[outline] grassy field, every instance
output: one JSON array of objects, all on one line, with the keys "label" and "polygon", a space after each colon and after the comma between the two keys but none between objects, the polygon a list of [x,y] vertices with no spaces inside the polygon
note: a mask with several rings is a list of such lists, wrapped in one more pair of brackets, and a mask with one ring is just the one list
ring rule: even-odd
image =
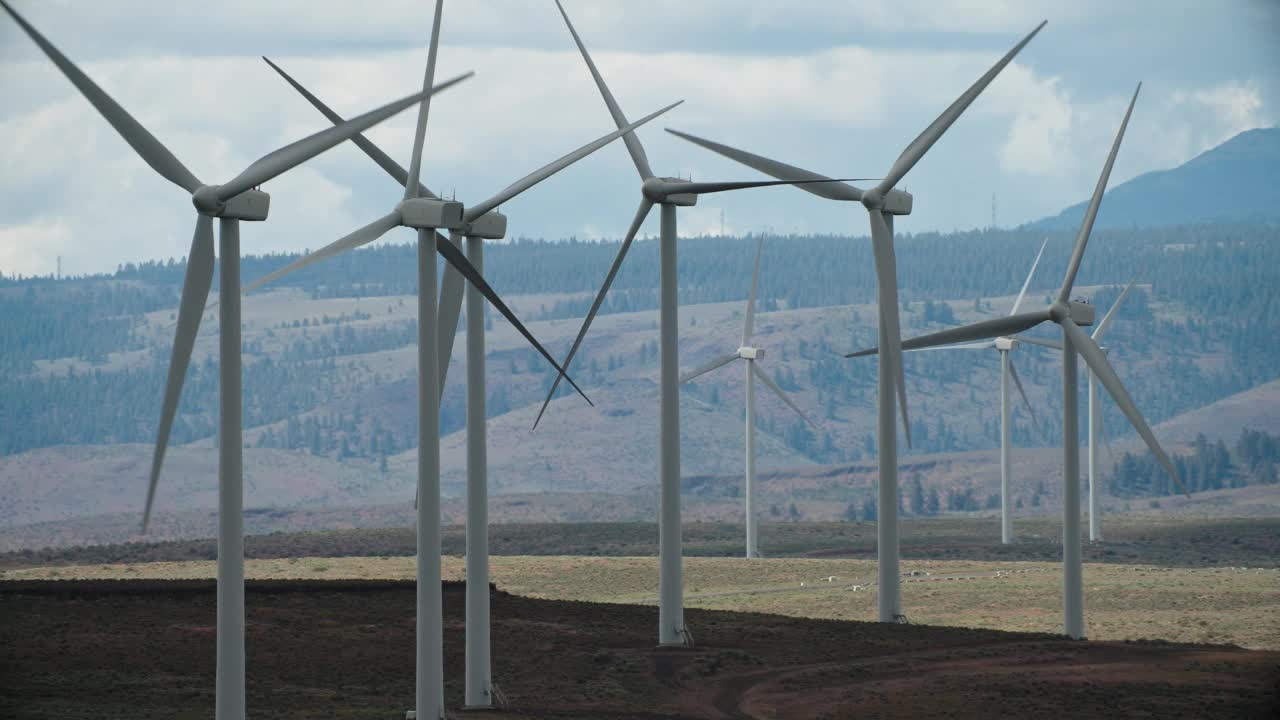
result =
[{"label": "grassy field", "polygon": [[[1114,563],[1089,563],[1085,568],[1087,621],[1091,640],[1155,639],[1182,642],[1233,644],[1248,648],[1280,649],[1280,569],[1174,568]],[[749,562],[736,558],[691,557],[685,561],[686,603],[691,608],[760,612],[797,617],[845,620],[872,620],[875,616],[875,562],[855,559],[774,558]],[[903,607],[912,623],[1054,633],[1061,631],[1060,566],[1050,562],[904,561]],[[647,557],[496,556],[491,559],[492,580],[500,590],[536,598],[653,605],[657,570],[656,559]],[[415,562],[409,557],[309,557],[248,560],[247,576],[259,579],[413,579]],[[9,580],[119,578],[150,579],[213,578],[214,564],[208,560],[104,565],[32,567],[5,571],[0,577]],[[445,579],[463,579],[463,558],[447,556],[444,563]]]}]

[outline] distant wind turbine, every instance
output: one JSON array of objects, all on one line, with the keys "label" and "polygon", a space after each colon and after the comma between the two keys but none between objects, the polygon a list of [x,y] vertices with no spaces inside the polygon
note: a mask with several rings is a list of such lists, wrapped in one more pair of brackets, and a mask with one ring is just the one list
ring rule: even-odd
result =
[{"label": "distant wind turbine", "polygon": [[751,345],[755,308],[764,238],[760,238],[758,246],[746,310],[741,344],[735,352],[721,356],[681,376],[680,383],[686,383],[702,375],[739,359],[746,360],[745,443],[745,500],[746,558],[759,558],[755,486],[756,474],[755,439],[755,381],[757,377],[805,421],[816,428],[816,424],[800,410],[773,380],[755,364],[763,357],[766,351]]},{"label": "distant wind turbine", "polygon": [[[979,350],[996,349],[1000,357],[1000,458],[1001,538],[1003,544],[1010,544],[1013,540],[1011,515],[1012,507],[1010,490],[1011,474],[1010,470],[1011,436],[1011,402],[1008,382],[1012,378],[1033,423],[1038,426],[1035,415],[1010,354],[1022,341],[1037,342],[1019,337],[1008,336],[980,342],[955,344],[928,348],[918,348],[912,351],[975,349]],[[1036,257],[1009,314],[1016,315],[1024,299],[1030,283],[1047,244],[1046,238]]]},{"label": "distant wind turbine", "polygon": [[[678,349],[676,247],[677,242],[676,207],[693,207],[700,195],[733,190],[794,183],[790,180],[743,182],[694,182],[654,175],[643,147],[635,133],[629,131],[627,120],[558,0],[557,5],[617,127],[621,130],[628,129],[623,139],[641,179],[641,200],[635,216],[616,257],[564,361],[565,368],[569,367],[604,299],[639,229],[655,204],[661,206],[660,243],[660,430],[659,456],[660,476],[659,548],[660,562],[659,599],[659,643],[663,645],[691,644],[691,636],[684,624],[681,539],[679,424]],[[556,377],[534,423],[536,427],[559,387],[560,378]],[[815,182],[830,183],[830,179],[823,179]]]},{"label": "distant wind turbine", "polygon": [[[1125,114],[1082,222],[1064,280],[1052,305],[1044,310],[1026,312],[946,330],[905,341],[903,349],[925,348],[1013,335],[1047,322],[1057,323],[1062,329],[1063,367],[1063,419],[1064,481],[1063,499],[1064,634],[1073,638],[1085,637],[1081,547],[1077,353],[1082,357],[1179,488],[1186,492],[1171,460],[1160,445],[1098,344],[1080,326],[1092,325],[1096,313],[1091,305],[1069,299],[1123,136],[1140,90],[1140,83]],[[849,357],[875,354],[877,349],[850,353]]]},{"label": "distant wind turbine", "polygon": [[[900,575],[899,571],[897,445],[894,402],[895,387],[906,440],[910,446],[898,303],[896,260],[893,239],[894,215],[910,215],[914,198],[895,187],[980,94],[1047,23],[1041,22],[945,110],[904,149],[887,174],[874,188],[867,190],[837,182],[798,186],[804,190],[827,199],[861,203],[868,212],[877,277],[879,341],[886,351],[879,364],[878,411],[879,514],[878,519],[878,615],[881,622],[902,622]],[[670,133],[771,176],[817,180],[830,179],[818,174],[719,143],[668,128]]]},{"label": "distant wind turbine", "polygon": [[[1087,462],[1089,497],[1089,542],[1102,542],[1100,493],[1101,489],[1101,479],[1097,470],[1097,448],[1099,436],[1105,438],[1102,426],[1101,404],[1097,388],[1096,376],[1092,369],[1087,368],[1088,398],[1088,439]],[[1111,324],[1118,309],[1136,282],[1136,276],[1127,284],[1092,334],[1092,338],[1104,354],[1108,353],[1108,348],[1101,344],[1104,334]]]}]

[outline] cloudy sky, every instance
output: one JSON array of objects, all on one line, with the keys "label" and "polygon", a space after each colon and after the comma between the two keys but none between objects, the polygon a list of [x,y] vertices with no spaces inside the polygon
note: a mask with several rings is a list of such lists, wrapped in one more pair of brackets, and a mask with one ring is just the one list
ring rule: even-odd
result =
[{"label": "cloudy sky", "polygon": [[[662,127],[679,128],[835,176],[876,177],[947,104],[1043,18],[1050,23],[910,174],[902,185],[916,196],[914,215],[897,224],[904,231],[964,229],[988,225],[994,193],[1001,226],[1037,219],[1088,195],[1135,83],[1145,82],[1112,182],[1176,165],[1241,131],[1280,123],[1280,4],[1271,0],[1036,1],[768,0],[566,0],[567,9],[626,113],[634,119],[680,98],[686,103],[639,132],[657,173],[698,179],[757,179],[757,175],[664,133]],[[421,82],[432,7],[426,0],[226,0],[213,6],[193,0],[8,0],[209,184],[226,181],[262,154],[328,125],[258,58],[268,55],[341,113],[353,115],[412,92]],[[185,193],[154,175],[8,18],[0,18],[0,273],[50,273],[59,254],[68,273],[108,271],[123,262],[185,255],[195,214]],[[424,181],[431,189],[474,203],[527,172],[612,129],[610,117],[550,0],[456,0],[445,8],[438,78],[473,69],[477,76],[434,101],[424,160]],[[246,253],[317,248],[391,209],[400,189],[349,144],[268,183],[272,219],[242,232]],[[638,199],[638,179],[622,144],[615,143],[505,206],[512,236],[614,238],[624,233]],[[728,232],[865,232],[863,216],[849,207],[785,188],[705,197],[680,219],[682,235],[718,231],[723,209]],[[407,166],[414,114],[411,110],[371,131],[370,138]],[[656,232],[656,212],[644,232]]]}]

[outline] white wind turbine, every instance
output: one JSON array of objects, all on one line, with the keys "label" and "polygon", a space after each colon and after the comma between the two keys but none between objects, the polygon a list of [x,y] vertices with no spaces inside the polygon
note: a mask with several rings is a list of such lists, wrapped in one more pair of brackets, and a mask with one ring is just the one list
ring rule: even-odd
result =
[{"label": "white wind turbine", "polygon": [[[1010,377],[1014,382],[1032,421],[1036,423],[1035,415],[1012,360],[1010,353],[1023,341],[1034,343],[1048,344],[1043,341],[1029,340],[1020,337],[1008,336],[986,341],[942,346],[935,348],[919,348],[912,351],[966,349],[997,349],[1000,357],[1000,460],[1001,536],[1003,544],[1010,544],[1013,539],[1011,515],[1012,509],[1010,490],[1010,456],[1012,444],[1011,433],[1011,415],[1012,411],[1009,387]],[[1035,259],[1009,314],[1016,316],[1047,244],[1046,238]],[[874,354],[873,350],[849,354],[847,358]]]},{"label": "white wind turbine", "polygon": [[[1102,542],[1100,493],[1101,487],[1101,479],[1097,471],[1097,442],[1100,436],[1105,440],[1105,434],[1102,427],[1101,406],[1095,374],[1091,369],[1087,368],[1088,416],[1088,437],[1087,464],[1089,495],[1089,542]],[[1092,338],[1104,354],[1108,353],[1108,348],[1101,344],[1103,335],[1110,326],[1119,307],[1136,282],[1136,276],[1127,284],[1092,334]]]},{"label": "white wind turbine", "polygon": [[764,239],[761,237],[758,246],[746,310],[741,344],[735,352],[721,356],[681,376],[680,380],[682,384],[713,370],[739,359],[746,360],[745,441],[745,492],[746,558],[761,558],[758,548],[757,515],[755,500],[756,463],[755,450],[755,378],[759,379],[806,422],[816,428],[816,424],[800,410],[773,380],[756,365],[757,361],[765,356],[765,350],[751,345],[756,297]]},{"label": "white wind turbine", "polygon": [[[1088,420],[1087,437],[1087,468],[1089,499],[1087,513],[1089,520],[1089,542],[1102,542],[1101,517],[1101,477],[1097,471],[1098,447],[1100,437],[1110,451],[1110,445],[1104,433],[1100,401],[1095,374],[1091,369],[1086,368],[1088,388],[1087,393]],[[1115,313],[1135,283],[1136,277],[1127,284],[1090,336],[1105,354],[1110,349],[1100,344],[1103,336],[1113,320]],[[1017,336],[1015,342],[1026,342],[1062,350],[1062,344],[1058,341]]]},{"label": "white wind turbine", "polygon": [[[461,203],[440,200],[417,180],[427,111],[425,102],[409,173],[361,134],[351,140],[418,200],[402,202],[398,210],[402,215],[408,202],[431,203],[431,221],[420,229],[420,249],[422,232],[434,235],[437,249],[449,259],[462,257],[458,246],[462,237],[467,238],[467,260],[445,269],[439,309],[422,310],[424,291],[420,276],[419,376],[437,378],[434,400],[420,398],[421,427],[428,413],[437,429],[430,431],[431,458],[419,466],[419,572],[422,576],[424,552],[434,557],[435,568],[425,568],[434,578],[437,599],[429,599],[427,610],[431,618],[439,618],[439,542],[438,413],[425,411],[429,407],[439,408],[439,388],[443,387],[461,307],[464,278],[472,284],[468,287],[467,410],[468,501],[467,506],[467,598],[465,706],[487,707],[493,704],[490,660],[488,582],[483,298],[488,298],[557,370],[562,370],[481,277],[481,239],[500,239],[505,235],[506,219],[496,207],[679,104],[675,103],[585,145],[523,177],[491,197],[464,210]],[[247,291],[334,254],[372,242],[399,222],[388,216],[249,285]],[[267,63],[334,124],[343,122],[341,117],[269,59]],[[443,2],[437,1],[427,73],[428,83],[433,76]],[[440,682],[436,656],[419,661],[420,673],[425,666],[432,685]],[[436,524],[424,534],[421,518],[425,511]],[[431,648],[439,648],[439,627],[426,639]],[[435,350],[424,351],[424,333],[434,339]],[[434,231],[438,228],[450,229],[452,243]],[[418,707],[431,707],[435,700],[418,698]],[[420,431],[420,455],[426,431]],[[433,466],[434,477],[422,477]],[[434,334],[425,329],[435,324]],[[422,542],[432,545],[424,551]],[[420,576],[419,593],[424,592]]]},{"label": "white wind turbine", "polygon": [[[902,622],[899,568],[897,446],[893,398],[896,390],[906,441],[910,447],[910,439],[901,351],[896,262],[893,241],[893,216],[910,214],[913,200],[911,195],[895,187],[977,97],[1045,25],[1047,21],[1041,23],[997,62],[906,147],[883,179],[873,189],[867,190],[836,182],[798,186],[803,190],[831,200],[861,203],[868,212],[877,277],[879,334],[880,346],[887,350],[879,364],[878,407],[879,518],[877,523],[878,539],[878,619],[883,622]],[[797,167],[668,128],[670,133],[771,176],[817,180],[830,178]]]},{"label": "white wind turbine", "polygon": [[239,262],[239,221],[265,221],[269,208],[269,195],[256,188],[269,180],[462,79],[464,75],[308,137],[263,156],[230,181],[221,185],[206,185],[196,178],[169,150],[5,2],[0,4],[144,161],[166,179],[190,193],[198,215],[183,286],[176,331],[151,470],[142,528],[146,532],[172,425],[215,268],[212,217],[220,218],[220,276],[219,393],[219,499],[215,716],[221,720],[245,717],[242,415]]},{"label": "white wind turbine", "polygon": [[[560,11],[617,127],[628,131],[622,136],[642,181],[640,205],[615,259],[564,361],[565,368],[570,365],[603,301],[640,227],[655,204],[661,206],[660,241],[660,513],[659,643],[663,645],[691,644],[691,638],[683,619],[680,488],[678,347],[676,248],[677,239],[676,208],[694,206],[699,195],[748,188],[793,184],[793,180],[741,182],[693,182],[654,176],[641,142],[629,129],[626,118],[562,7],[557,0]],[[535,428],[560,385],[557,377],[534,423]],[[826,178],[799,182],[833,182]]]},{"label": "white wind turbine", "polygon": [[1047,309],[1017,314],[938,332],[904,341],[903,349],[926,348],[1014,335],[1047,322],[1057,323],[1062,329],[1063,367],[1063,419],[1064,481],[1063,499],[1064,634],[1073,638],[1085,637],[1081,545],[1077,353],[1081,356],[1179,487],[1186,492],[1169,457],[1163,450],[1097,343],[1080,327],[1094,324],[1094,308],[1088,304],[1071,300],[1070,296],[1109,177],[1140,88],[1140,83],[1129,105],[1083,219],[1063,283],[1052,305]]},{"label": "white wind turbine", "polygon": [[[487,707],[493,703],[489,650],[487,515],[487,449],[485,429],[485,407],[483,293],[473,285],[466,289],[467,315],[467,575],[466,669],[465,702],[467,707]],[[460,237],[467,238],[467,257],[477,272],[482,272],[482,240],[505,237],[506,217],[486,208],[495,207],[622,135],[622,131],[615,131],[536,171],[493,198],[466,210],[463,225],[450,233],[455,247]],[[445,271],[441,289],[437,330],[439,387],[443,388],[462,303],[463,277],[450,265]],[[361,136],[352,139],[395,179],[403,184],[407,181],[407,173],[380,149]],[[341,118],[273,63],[273,67],[314,105],[334,122],[341,122]],[[420,186],[423,196],[434,197],[426,188]],[[637,127],[655,116],[651,116],[629,127]]]}]

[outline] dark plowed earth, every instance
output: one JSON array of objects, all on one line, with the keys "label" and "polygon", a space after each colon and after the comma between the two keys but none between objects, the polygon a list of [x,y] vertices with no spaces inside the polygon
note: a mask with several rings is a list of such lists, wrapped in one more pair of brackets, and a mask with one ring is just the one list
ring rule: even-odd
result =
[{"label": "dark plowed earth", "polygon": [[[492,592],[495,678],[511,702],[511,710],[469,716],[539,718],[643,718],[1048,717],[1270,718],[1277,711],[1280,654],[1216,646],[1073,642],[1049,636],[951,628],[811,620],[729,612],[687,611],[687,620],[700,645],[695,649],[655,649],[656,608],[549,601]],[[212,581],[52,581],[0,583],[0,718],[209,718],[213,712],[215,595]],[[248,710],[253,718],[394,718],[410,707],[413,698],[414,590],[412,583],[356,581],[251,581],[247,591]],[[445,584],[446,693],[450,707],[461,705],[463,587]]]}]

